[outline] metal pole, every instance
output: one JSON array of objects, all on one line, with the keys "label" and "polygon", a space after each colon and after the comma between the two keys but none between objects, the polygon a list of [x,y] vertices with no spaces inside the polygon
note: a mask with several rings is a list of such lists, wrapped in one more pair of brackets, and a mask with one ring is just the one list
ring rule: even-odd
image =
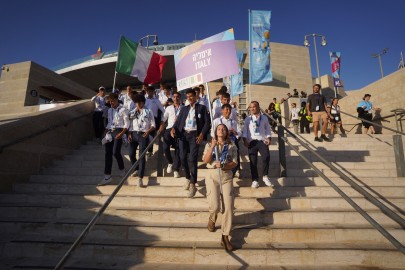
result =
[{"label": "metal pole", "polygon": [[[210,113],[211,124],[213,121],[213,113],[211,107],[211,101],[209,92],[209,88],[208,83],[205,83],[206,86],[205,87],[207,91],[208,105]],[[222,169],[218,168],[218,171],[220,191],[221,196],[222,198],[223,192],[222,187],[221,170]],[[218,154],[218,146],[215,146],[215,154],[218,160],[219,155]],[[223,204],[224,203],[223,201],[223,197],[222,200]],[[222,209],[224,209],[223,206]],[[215,134],[214,135],[215,137]]]},{"label": "metal pole", "polygon": [[116,80],[117,72],[115,71],[114,79],[113,84],[112,92],[114,92],[115,88]]},{"label": "metal pole", "polygon": [[313,34],[314,44],[315,55],[316,61],[317,71],[318,79],[318,83],[321,84],[320,76],[320,72],[318,60],[318,56],[316,42],[316,36],[317,35]]},{"label": "metal pole", "polygon": [[337,98],[338,93],[337,95],[338,89],[335,85],[335,98]]},{"label": "metal pole", "polygon": [[382,62],[381,58],[381,54],[380,53],[378,59],[379,57],[380,70],[381,74],[381,78],[385,77],[384,76],[383,73]]},{"label": "metal pole", "polygon": [[404,177],[405,175],[405,164],[404,151],[403,147],[402,136],[400,135],[393,135],[393,145],[395,157],[397,174],[398,177]]},{"label": "metal pole", "polygon": [[287,177],[286,160],[285,142],[284,139],[284,127],[279,123],[277,127],[278,138],[279,150],[279,155],[280,173],[280,177]]}]

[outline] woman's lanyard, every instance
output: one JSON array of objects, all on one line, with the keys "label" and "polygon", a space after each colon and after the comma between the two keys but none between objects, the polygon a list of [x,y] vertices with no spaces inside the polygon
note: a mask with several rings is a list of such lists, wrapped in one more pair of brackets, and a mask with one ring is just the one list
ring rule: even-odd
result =
[{"label": "woman's lanyard", "polygon": [[[228,146],[229,148],[228,144],[224,144],[222,150],[222,152],[217,154],[221,155],[220,156],[220,160],[219,160],[221,164],[224,164],[226,162],[228,154]],[[215,154],[215,150],[213,150],[212,154],[214,162],[215,161],[217,161],[216,155]],[[219,149],[220,147],[218,146],[218,150],[221,150]]]}]

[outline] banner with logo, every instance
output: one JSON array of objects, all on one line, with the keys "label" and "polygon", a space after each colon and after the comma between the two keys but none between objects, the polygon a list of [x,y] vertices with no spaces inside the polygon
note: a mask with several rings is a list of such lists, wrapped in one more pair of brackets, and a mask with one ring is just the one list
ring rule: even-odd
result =
[{"label": "banner with logo", "polygon": [[270,82],[274,79],[273,78],[271,68],[271,60],[270,37],[270,25],[271,11],[249,10],[249,35],[250,57],[250,74],[249,78],[250,84],[256,84]]},{"label": "banner with logo", "polygon": [[340,58],[341,60],[340,54],[341,56],[340,52],[329,52],[330,56],[331,65],[332,71],[332,76],[334,80],[334,86],[337,87],[343,87],[343,84],[341,83],[340,76]]},{"label": "banner with logo", "polygon": [[230,79],[230,84],[231,98],[240,94],[243,93],[243,74],[244,54],[242,50],[238,50],[237,52],[237,56],[239,67],[239,73],[231,76]]},{"label": "banner with logo", "polygon": [[238,62],[236,56],[236,51],[233,28],[226,31],[196,42],[181,49],[175,51],[174,55],[177,86],[177,90],[183,90],[187,88],[193,87],[203,83],[215,80],[238,73]]}]

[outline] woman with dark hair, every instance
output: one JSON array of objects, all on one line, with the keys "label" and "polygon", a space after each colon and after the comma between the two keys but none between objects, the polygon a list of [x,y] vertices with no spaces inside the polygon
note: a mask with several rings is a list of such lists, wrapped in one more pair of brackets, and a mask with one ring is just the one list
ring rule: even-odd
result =
[{"label": "woman with dark hair", "polygon": [[[373,108],[373,104],[369,101],[371,97],[371,95],[369,94],[365,94],[363,98],[363,101],[359,102],[358,106],[357,107],[358,117],[371,122],[373,118],[372,112]],[[370,123],[365,121],[361,121],[364,127],[364,131],[366,135],[369,129],[371,130],[371,134],[374,134],[375,132],[373,125]]]},{"label": "woman with dark hair", "polygon": [[332,116],[330,119],[331,128],[330,131],[331,134],[334,134],[335,130],[340,129],[341,133],[344,134],[345,134],[345,130],[343,129],[341,116],[340,113],[340,107],[338,104],[338,98],[333,98],[330,106],[328,106],[328,110],[330,111],[330,115]]},{"label": "woman with dark hair", "polygon": [[[232,251],[233,247],[229,240],[229,236],[232,226],[234,202],[233,183],[233,176],[232,169],[237,166],[237,147],[232,143],[227,126],[223,124],[219,124],[215,130],[215,135],[211,143],[206,144],[203,156],[203,162],[207,163],[207,168],[211,169],[206,179],[207,197],[209,204],[209,210],[210,214],[207,228],[210,232],[214,232],[217,215],[220,211],[221,205],[220,190],[221,192],[219,177],[221,178],[223,198],[224,212],[222,216],[222,225],[221,223],[222,234],[221,245],[228,251]],[[216,156],[215,149],[216,145],[218,149],[218,157]]]},{"label": "woman with dark hair", "polygon": [[[273,102],[272,101],[269,105],[268,109],[265,111],[270,115],[276,120],[279,118],[279,114],[280,113],[276,112],[275,103]],[[269,122],[271,126],[273,132],[276,132],[275,127],[276,129],[277,123],[278,122],[271,120],[273,119],[269,119]]]}]

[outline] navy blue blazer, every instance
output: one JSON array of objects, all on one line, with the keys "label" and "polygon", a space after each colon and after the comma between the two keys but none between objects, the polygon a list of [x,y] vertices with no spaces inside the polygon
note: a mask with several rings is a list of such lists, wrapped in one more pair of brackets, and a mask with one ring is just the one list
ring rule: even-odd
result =
[{"label": "navy blue blazer", "polygon": [[[206,106],[202,105],[203,104],[196,103],[195,105],[195,109],[196,117],[195,115],[197,126],[197,137],[201,132],[203,135],[204,139],[206,139],[208,132],[209,134],[211,123],[210,119]],[[186,124],[186,120],[188,116],[191,107],[192,106],[188,105],[181,109],[177,118],[173,126],[176,132],[176,136],[181,137],[184,132],[184,128]]]}]

